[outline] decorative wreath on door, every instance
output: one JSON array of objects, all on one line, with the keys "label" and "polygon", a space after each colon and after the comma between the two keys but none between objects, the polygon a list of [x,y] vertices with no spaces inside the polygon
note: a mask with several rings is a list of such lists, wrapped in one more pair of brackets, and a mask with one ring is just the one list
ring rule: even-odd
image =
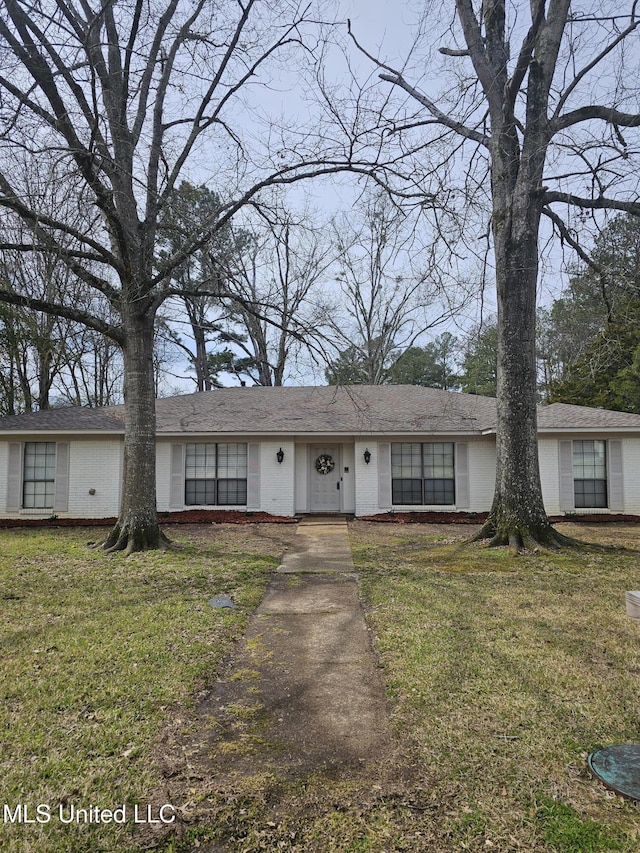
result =
[{"label": "decorative wreath on door", "polygon": [[335,463],[331,455],[323,454],[318,457],[315,462],[315,467],[318,472],[323,475],[329,474],[335,467]]}]

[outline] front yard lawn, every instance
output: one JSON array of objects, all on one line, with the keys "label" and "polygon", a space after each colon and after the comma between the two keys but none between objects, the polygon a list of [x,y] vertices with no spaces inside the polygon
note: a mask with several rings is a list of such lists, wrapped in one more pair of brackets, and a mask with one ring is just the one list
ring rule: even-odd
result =
[{"label": "front yard lawn", "polygon": [[[604,744],[640,740],[640,626],[625,616],[625,590],[640,588],[640,527],[631,525],[562,525],[563,532],[630,550],[587,549],[513,557],[505,551],[460,543],[473,529],[443,525],[380,525],[357,520],[350,525],[352,549],[387,697],[395,744],[392,754],[381,755],[374,775],[334,776],[320,769],[308,778],[275,777],[255,767],[233,791],[211,779],[191,780],[183,800],[207,799],[209,819],[189,825],[185,834],[155,838],[147,825],[133,823],[133,806],[157,819],[164,781],[157,760],[163,729],[179,720],[192,726],[194,705],[230,653],[295,527],[270,525],[189,527],[170,531],[183,549],[163,554],[106,557],[85,544],[97,531],[0,531],[0,713],[2,802],[9,807],[0,826],[0,851],[16,853],[127,853],[151,846],[160,853],[281,850],[290,853],[518,851],[541,853],[631,853],[640,847],[639,807],[607,791],[587,770],[587,753]],[[75,809],[114,809],[127,805],[127,823],[63,823]],[[219,593],[231,596],[238,610],[214,610],[207,601]],[[50,821],[37,822],[37,805],[50,807]]]},{"label": "front yard lawn", "polygon": [[[212,679],[255,606],[291,532],[291,528],[222,525],[174,529],[170,534],[183,546],[170,552],[108,557],[87,547],[86,540],[101,536],[95,529],[24,530],[0,531],[0,790],[0,849],[5,853],[71,853],[136,850],[132,836],[146,829],[147,806],[152,805],[151,817],[157,821],[156,802],[150,802],[160,781],[151,756],[159,730],[167,718],[189,710],[198,692]],[[92,806],[114,811],[125,804],[127,823],[93,821]],[[237,605],[237,610],[213,609],[207,601],[216,594],[228,594]],[[76,808],[88,810],[88,822],[69,822]],[[134,805],[139,805],[139,825],[132,824]]]},{"label": "front yard lawn", "polygon": [[[405,526],[400,532],[357,522],[352,526],[352,545],[391,702],[393,724],[414,774],[414,787],[422,789],[428,809],[415,817],[416,842],[421,850],[539,850],[564,852],[637,850],[640,845],[640,814],[636,806],[608,792],[587,770],[587,752],[612,742],[640,742],[640,627],[625,615],[625,591],[640,587],[640,553],[586,550],[513,557],[504,549],[444,544],[445,540],[469,535],[452,527]],[[629,525],[563,525],[561,531],[577,538],[636,549],[640,544],[640,527]]]}]

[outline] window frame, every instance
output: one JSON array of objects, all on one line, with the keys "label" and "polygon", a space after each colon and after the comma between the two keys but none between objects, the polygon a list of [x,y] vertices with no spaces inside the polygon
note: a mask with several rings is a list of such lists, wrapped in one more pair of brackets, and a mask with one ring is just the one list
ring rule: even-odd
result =
[{"label": "window frame", "polygon": [[[57,457],[57,445],[55,441],[24,441],[21,464],[21,492],[20,503],[21,509],[30,510],[51,510],[55,509],[56,489]],[[44,459],[44,466],[38,464],[38,456]],[[38,453],[38,447],[45,447],[44,453]],[[37,487],[44,485],[44,491],[38,491]],[[42,476],[36,476],[39,467]],[[38,498],[42,498],[44,502],[38,502]]]},{"label": "window frame", "polygon": [[[573,439],[572,444],[572,469],[574,509],[609,509],[609,482],[608,450],[607,439]],[[591,445],[591,454],[585,453],[586,445]],[[595,476],[585,477],[585,468]],[[601,445],[601,453],[596,453],[596,444]],[[603,475],[597,476],[599,468],[603,469]],[[577,459],[577,449],[582,452],[581,457]],[[583,476],[576,476],[576,472],[580,473],[581,466]],[[594,471],[589,471],[590,467]]]},{"label": "window frame", "polygon": [[[184,486],[183,493],[185,506],[194,507],[228,506],[237,507],[247,506],[248,488],[248,442],[190,442],[185,444],[184,467]],[[190,457],[198,458],[198,448],[202,448],[201,456],[204,460],[202,467],[203,476],[190,475]],[[220,476],[222,470],[226,473],[232,472],[245,476]],[[233,454],[228,453],[230,448],[235,448]],[[204,496],[204,502],[195,499]],[[197,468],[192,465],[192,471],[197,472]]]},{"label": "window frame", "polygon": [[[455,442],[450,441],[428,442],[390,442],[391,492],[391,506],[455,506],[456,487]],[[410,476],[394,476],[394,468],[410,470]],[[420,468],[420,476],[416,476],[418,463]],[[451,476],[445,476],[450,468]],[[441,496],[440,502],[434,499]],[[441,476],[433,476],[436,472]]]}]

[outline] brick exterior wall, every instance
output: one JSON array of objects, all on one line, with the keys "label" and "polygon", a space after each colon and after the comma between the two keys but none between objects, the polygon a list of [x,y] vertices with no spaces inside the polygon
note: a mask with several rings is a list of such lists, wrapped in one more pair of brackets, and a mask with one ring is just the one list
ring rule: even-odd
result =
[{"label": "brick exterior wall", "polygon": [[[34,440],[56,440],[69,442],[69,509],[60,516],[98,518],[118,515],[122,469],[122,439],[113,437],[80,439],[67,436],[37,435]],[[309,442],[255,438],[251,441],[260,445],[259,476],[260,510],[286,516],[308,511],[308,445],[318,443],[315,439]],[[545,506],[550,515],[560,514],[559,463],[558,441],[590,437],[620,440],[622,444],[624,514],[640,514],[640,437],[599,434],[559,434],[540,437],[539,456]],[[389,511],[389,506],[380,507],[378,467],[380,440],[367,438],[349,442],[332,441],[341,445],[342,482],[340,486],[343,512],[366,515]],[[469,477],[469,505],[463,511],[478,512],[490,509],[495,479],[495,445],[493,437],[477,438],[467,438]],[[160,439],[157,450],[157,494],[159,512],[178,508],[169,506],[171,446],[176,440]],[[50,515],[52,510],[22,510],[7,513],[8,441],[3,439],[0,443],[0,517]],[[278,463],[276,454],[281,447],[285,455],[283,463]],[[364,453],[367,448],[371,454],[370,465],[365,464]],[[191,438],[191,440],[216,440],[212,436]],[[408,510],[441,508],[410,506]],[[429,441],[429,436],[415,440]],[[603,510],[580,510],[585,513]]]}]

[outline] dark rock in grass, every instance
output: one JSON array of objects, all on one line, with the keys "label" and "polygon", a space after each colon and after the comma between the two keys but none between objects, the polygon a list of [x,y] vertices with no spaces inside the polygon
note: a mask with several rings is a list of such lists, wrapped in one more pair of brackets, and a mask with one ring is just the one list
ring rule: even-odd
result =
[{"label": "dark rock in grass", "polygon": [[215,608],[221,608],[236,609],[236,606],[233,602],[228,596],[224,595],[219,595],[211,598],[208,603]]}]

